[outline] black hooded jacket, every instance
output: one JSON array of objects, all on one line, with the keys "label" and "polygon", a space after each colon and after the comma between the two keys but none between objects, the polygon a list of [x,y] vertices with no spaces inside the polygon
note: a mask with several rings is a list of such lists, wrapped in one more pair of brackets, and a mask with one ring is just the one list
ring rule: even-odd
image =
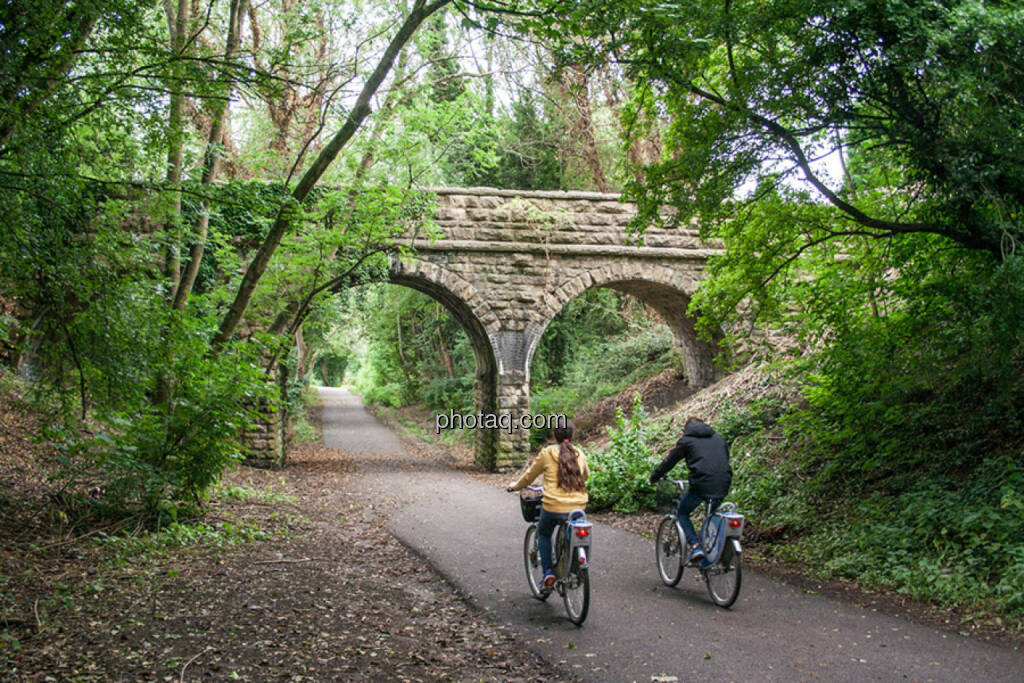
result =
[{"label": "black hooded jacket", "polygon": [[685,458],[689,470],[690,490],[696,495],[704,497],[723,498],[728,494],[731,485],[732,471],[729,462],[728,447],[722,437],[715,432],[710,426],[700,421],[689,423],[683,435],[651,475],[651,480],[656,481],[666,475],[681,459]]}]

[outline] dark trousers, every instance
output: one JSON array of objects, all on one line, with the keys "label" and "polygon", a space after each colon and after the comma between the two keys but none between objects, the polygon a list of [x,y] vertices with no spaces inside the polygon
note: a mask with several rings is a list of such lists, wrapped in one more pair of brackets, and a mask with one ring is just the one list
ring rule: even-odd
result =
[{"label": "dark trousers", "polygon": [[542,508],[538,522],[537,532],[539,549],[542,567],[545,572],[553,569],[553,559],[552,536],[558,524],[568,518],[568,513],[552,513]]},{"label": "dark trousers", "polygon": [[710,500],[712,504],[711,510],[712,514],[720,505],[723,499],[717,498],[710,498],[696,495],[689,490],[680,500],[677,510],[677,515],[682,526],[688,544],[692,547],[698,547],[700,544],[699,538],[691,520],[690,515],[699,505],[703,504],[706,500]]}]

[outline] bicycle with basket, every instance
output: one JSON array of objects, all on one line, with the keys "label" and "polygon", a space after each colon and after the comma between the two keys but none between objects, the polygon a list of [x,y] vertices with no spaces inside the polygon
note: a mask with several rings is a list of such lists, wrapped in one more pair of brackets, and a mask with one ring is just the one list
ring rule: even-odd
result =
[{"label": "bicycle with basket", "polygon": [[554,541],[554,571],[556,578],[554,590],[545,589],[543,585],[543,569],[541,564],[538,543],[537,523],[541,509],[543,490],[541,486],[528,486],[520,491],[521,510],[524,520],[529,523],[525,534],[523,548],[525,571],[532,594],[537,600],[545,601],[552,592],[558,592],[563,598],[566,610],[571,621],[578,626],[582,625],[588,614],[590,599],[590,581],[589,577],[590,545],[593,526],[587,521],[584,510],[573,510],[566,521],[558,525]]}]

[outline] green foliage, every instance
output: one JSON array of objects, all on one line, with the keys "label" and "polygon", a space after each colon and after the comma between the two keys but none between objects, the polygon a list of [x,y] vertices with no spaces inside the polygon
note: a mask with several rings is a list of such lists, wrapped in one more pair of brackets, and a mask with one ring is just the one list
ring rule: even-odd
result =
[{"label": "green foliage", "polygon": [[423,403],[429,407],[439,410],[453,410],[457,413],[469,413],[475,411],[475,394],[472,376],[468,374],[454,377],[443,377],[435,379],[428,384],[423,392]]},{"label": "green foliage", "polygon": [[[680,220],[700,214],[702,224],[713,226],[721,216],[741,217],[744,207],[734,201],[740,188],[758,185],[757,198],[781,186],[798,186],[807,192],[788,222],[825,230],[834,237],[855,233],[879,237],[916,232],[938,233],[964,246],[1002,255],[1024,240],[1024,177],[1016,161],[1024,148],[1022,90],[1016,67],[1024,58],[1024,14],[1016,4],[995,6],[975,0],[942,3],[792,2],[785,0],[722,3],[590,0],[577,3],[537,0],[535,10],[519,21],[555,46],[562,64],[626,64],[627,76],[644,86],[626,117],[627,147],[641,134],[634,121],[654,117],[662,120],[662,157],[641,169],[629,190],[641,201],[638,227],[661,219],[665,205],[678,207]],[[764,255],[776,265],[818,239],[811,229],[803,235],[793,230],[786,250]],[[851,159],[837,179],[814,159],[841,151]],[[815,208],[811,193],[831,223],[825,227],[802,214]]]},{"label": "green foliage", "polygon": [[[877,492],[855,502],[846,513],[858,519],[858,525],[829,521],[801,539],[793,551],[800,558],[816,563],[829,572],[874,585],[892,586],[913,598],[929,600],[948,605],[969,602],[1024,617],[1024,554],[1020,540],[1024,535],[1024,510],[1019,506],[1024,485],[1024,472],[1018,459],[1007,457],[991,461],[989,470],[979,471],[964,481],[925,477],[897,496]],[[862,558],[870,555],[875,560],[867,563]]]},{"label": "green foliage", "polygon": [[145,292],[146,284],[121,282],[118,287],[96,291],[88,307],[62,323],[65,347],[44,346],[40,351],[59,355],[44,366],[60,374],[47,389],[55,392],[64,408],[49,431],[59,450],[59,468],[55,473],[83,512],[138,515],[147,520],[164,517],[175,518],[181,505],[194,505],[225,468],[239,459],[239,439],[253,419],[253,409],[265,395],[265,382],[252,348],[230,347],[220,356],[209,356],[208,340],[217,320],[171,310]]},{"label": "green foliage", "polygon": [[211,496],[221,500],[250,501],[259,501],[269,503],[296,503],[297,499],[295,495],[270,487],[255,489],[243,486],[220,483],[211,489]]},{"label": "green foliage", "polygon": [[500,151],[490,164],[474,169],[465,175],[466,184],[525,190],[554,190],[574,188],[580,183],[572,177],[564,159],[560,158],[558,152],[559,146],[565,146],[565,122],[553,111],[543,112],[528,89],[521,89],[511,105],[511,113],[496,121],[496,131],[501,144]]},{"label": "green foliage", "polygon": [[417,291],[391,286],[368,286],[349,295],[350,308],[346,314],[357,342],[349,346],[352,354],[346,362],[346,375],[369,402],[396,407],[422,402],[439,409],[475,408],[474,380],[476,363],[468,337],[459,324],[440,303]]},{"label": "green foliage", "polygon": [[593,452],[588,458],[588,464],[591,474],[588,480],[589,508],[596,511],[610,508],[619,512],[632,513],[642,508],[653,508],[655,504],[655,490],[647,480],[659,460],[650,454],[647,414],[637,393],[634,397],[631,413],[627,417],[620,408],[616,412],[615,426],[607,428],[611,443],[609,450]]},{"label": "green foliage", "polygon": [[906,279],[892,280],[893,290],[887,297],[888,316],[833,316],[834,337],[821,355],[805,391],[808,407],[786,420],[791,432],[809,436],[808,450],[823,457],[822,482],[828,485],[840,482],[852,490],[885,478],[897,477],[886,485],[899,490],[900,476],[911,472],[966,473],[1008,450],[1020,447],[1024,416],[1024,260],[1014,257],[992,272],[965,254],[954,252],[933,265],[912,264]]},{"label": "green foliage", "polygon": [[168,551],[186,547],[200,545],[215,548],[222,548],[245,543],[252,543],[267,540],[272,536],[254,524],[236,524],[227,520],[211,524],[201,523],[191,524],[172,522],[156,531],[140,533],[128,533],[117,535],[100,535],[98,543],[104,548],[112,552],[112,564],[121,566],[138,562],[157,559]]},{"label": "green foliage", "polygon": [[400,407],[408,404],[403,399],[403,388],[401,384],[392,382],[384,385],[374,385],[366,389],[362,397],[365,402],[372,404],[377,404],[389,407]]},{"label": "green foliage", "polygon": [[[570,303],[549,325],[541,339],[531,367],[531,410],[535,413],[552,413],[572,415],[586,406],[624,390],[634,382],[642,380],[678,363],[678,356],[672,333],[667,326],[649,317],[645,308],[636,300],[609,290],[590,290]],[[531,433],[531,448],[539,447],[551,434],[534,429]]]}]

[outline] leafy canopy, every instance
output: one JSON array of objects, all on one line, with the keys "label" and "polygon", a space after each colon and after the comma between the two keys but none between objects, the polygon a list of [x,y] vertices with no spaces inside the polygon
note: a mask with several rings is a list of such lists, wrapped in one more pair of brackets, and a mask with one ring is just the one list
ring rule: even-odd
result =
[{"label": "leafy canopy", "polygon": [[[677,209],[680,220],[698,214],[704,226],[739,215],[745,203],[735,199],[756,186],[754,197],[775,195],[829,206],[827,232],[839,236],[852,232],[877,237],[919,232],[940,234],[968,247],[985,250],[1002,257],[1014,251],[1024,237],[1024,99],[1024,8],[1014,3],[994,5],[973,0],[958,2],[794,2],[790,0],[663,3],[649,0],[564,2],[539,0],[523,7],[539,12],[521,22],[558,45],[561,62],[593,65],[617,61],[638,86],[632,117],[646,111],[665,123],[663,158],[641,170],[629,191],[641,202],[641,222],[655,221],[666,204]],[[831,176],[821,158],[842,153],[851,157],[842,178]],[[797,213],[792,224],[808,230],[797,244],[815,240],[816,223]],[[793,187],[808,193],[793,197]]]}]

